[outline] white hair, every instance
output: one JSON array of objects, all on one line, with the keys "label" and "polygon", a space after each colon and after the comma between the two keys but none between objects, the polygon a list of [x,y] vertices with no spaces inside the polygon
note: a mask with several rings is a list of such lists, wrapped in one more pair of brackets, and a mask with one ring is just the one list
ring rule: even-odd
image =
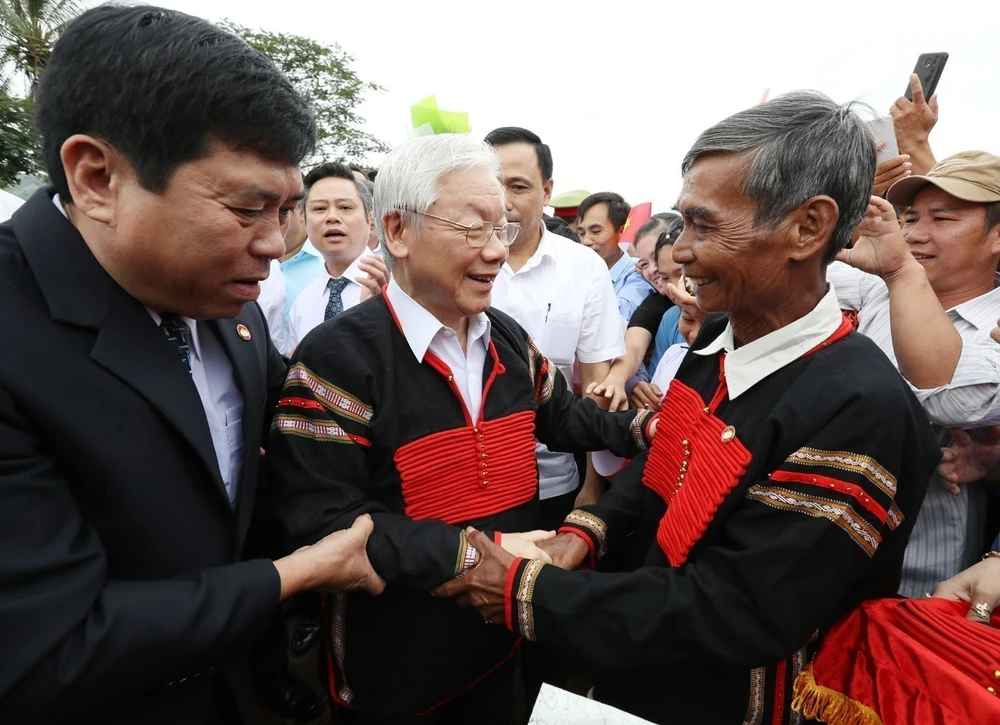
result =
[{"label": "white hair", "polygon": [[412,212],[424,212],[437,200],[441,177],[452,171],[485,168],[494,176],[499,176],[500,166],[498,154],[492,147],[467,135],[457,134],[442,134],[414,138],[403,143],[388,154],[377,173],[374,192],[374,217],[376,232],[383,249],[386,263],[391,268],[394,260],[388,250],[383,219],[386,213],[409,213],[413,225],[418,231],[423,224],[423,216]]}]

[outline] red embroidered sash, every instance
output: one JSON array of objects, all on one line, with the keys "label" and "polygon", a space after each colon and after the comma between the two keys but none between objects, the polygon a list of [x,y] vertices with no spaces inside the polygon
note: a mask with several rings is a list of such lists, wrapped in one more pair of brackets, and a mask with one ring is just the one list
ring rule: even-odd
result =
[{"label": "red embroidered sash", "polygon": [[[724,499],[738,484],[753,456],[740,441],[735,430],[713,414],[716,408],[727,396],[723,357],[720,361],[720,385],[708,406],[698,393],[677,379],[673,380],[659,412],[656,433],[644,470],[643,484],[661,496],[668,508],[658,526],[657,541],[672,566],[684,565],[691,550],[707,529]],[[801,357],[807,357],[846,337],[854,328],[846,315],[837,330],[828,338]]]},{"label": "red embroidered sash", "polygon": [[529,502],[537,491],[538,479],[535,452],[535,413],[529,410],[470,426],[435,433],[400,447],[393,458],[400,474],[405,513],[413,520],[438,519],[453,524],[487,517]]}]

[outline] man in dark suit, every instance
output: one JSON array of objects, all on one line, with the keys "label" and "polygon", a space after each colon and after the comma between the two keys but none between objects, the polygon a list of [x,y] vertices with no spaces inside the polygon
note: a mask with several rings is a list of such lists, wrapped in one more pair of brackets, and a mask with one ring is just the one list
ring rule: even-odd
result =
[{"label": "man in dark suit", "polygon": [[246,655],[282,599],[307,589],[380,591],[382,585],[364,554],[371,523],[367,518],[283,559],[240,561],[257,492],[262,438],[285,374],[285,364],[272,345],[256,298],[270,263],[284,250],[280,226],[303,192],[298,166],[315,141],[315,124],[307,104],[270,62],[236,38],[201,20],[160,8],[103,6],[80,15],[59,40],[38,89],[36,112],[52,186],[37,192],[0,232],[0,436],[0,723],[235,723],[255,719]]}]

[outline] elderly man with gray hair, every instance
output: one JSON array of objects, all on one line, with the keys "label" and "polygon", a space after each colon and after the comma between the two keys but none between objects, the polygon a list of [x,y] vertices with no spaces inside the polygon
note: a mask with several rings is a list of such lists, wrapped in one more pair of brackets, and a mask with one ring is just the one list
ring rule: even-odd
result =
[{"label": "elderly man with gray hair", "polygon": [[[702,310],[712,313],[679,369],[656,417],[657,435],[650,451],[631,463],[597,504],[572,512],[555,538],[539,542],[554,563],[514,557],[475,531],[468,540],[482,552],[477,569],[437,590],[522,635],[604,668],[595,697],[658,723],[784,723],[802,720],[792,709],[795,692],[809,692],[808,661],[823,633],[843,614],[867,599],[894,595],[899,581],[903,552],[938,452],[925,415],[897,371],[871,341],[853,332],[825,279],[825,270],[869,210],[876,151],[860,117],[819,94],[800,91],[743,111],[704,131],[683,161],[684,185],[676,206],[686,225],[673,250]],[[640,565],[630,572],[575,571],[590,555],[620,550]]]},{"label": "elderly man with gray hair", "polygon": [[373,566],[388,585],[384,596],[338,597],[329,601],[329,685],[344,723],[455,723],[508,724],[514,653],[520,640],[508,630],[429,592],[432,588],[467,573],[479,560],[479,551],[467,542],[467,526],[488,532],[491,541],[520,555],[552,560],[532,542],[554,534],[536,531],[539,511],[535,437],[555,450],[610,448],[632,457],[647,449],[653,433],[648,412],[607,413],[568,390],[564,379],[511,317],[490,308],[491,290],[517,231],[506,219],[496,151],[466,136],[446,135],[410,140],[388,155],[376,180],[374,200],[377,232],[393,271],[384,295],[364,302],[316,328],[296,349],[267,450],[274,510],[293,547],[311,544],[328,532],[347,527],[364,512],[375,521],[367,549]]}]

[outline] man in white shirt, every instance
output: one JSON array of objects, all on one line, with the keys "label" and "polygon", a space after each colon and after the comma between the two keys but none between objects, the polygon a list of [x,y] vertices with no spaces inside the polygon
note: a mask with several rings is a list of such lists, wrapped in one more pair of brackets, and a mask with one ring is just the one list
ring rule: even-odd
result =
[{"label": "man in white shirt", "polygon": [[[858,310],[859,332],[873,339],[918,389],[916,393],[944,445],[952,442],[946,427],[979,427],[996,395],[996,385],[987,385],[990,374],[996,379],[996,368],[976,357],[983,341],[988,340],[1000,307],[1000,291],[995,282],[1000,255],[1000,158],[977,150],[958,154],[938,163],[926,176],[914,176],[896,183],[886,195],[892,204],[909,207],[904,214],[902,231],[910,252],[923,269],[923,274],[910,262],[906,271],[915,270],[917,277],[910,290],[901,289],[902,274],[883,274],[892,284],[841,264],[832,264],[827,272],[843,308]],[[935,473],[906,551],[900,593],[916,598],[934,590],[935,585],[972,564],[981,553],[986,511],[985,495],[980,486],[965,486],[954,496]],[[950,383],[943,386],[925,378],[927,367],[944,364],[955,370]],[[922,285],[930,287],[940,306],[915,304]]]},{"label": "man in white shirt", "polygon": [[[511,315],[531,336],[545,356],[556,365],[572,389],[575,363],[579,363],[582,389],[605,378],[614,359],[625,354],[624,331],[612,282],[602,258],[581,245],[548,231],[542,220],[543,209],[551,197],[553,163],[550,148],[533,132],[519,127],[501,127],[489,133],[484,140],[498,152],[501,164],[500,178],[505,188],[506,220],[522,227],[494,284],[493,306]],[[581,476],[573,454],[551,451],[539,441],[536,448],[539,476],[540,528],[555,530],[574,507]],[[565,679],[565,662],[533,647],[522,652],[522,670],[529,701],[533,700],[543,680],[559,686]],[[587,459],[588,490],[599,496],[604,484]]]},{"label": "man in white shirt", "polygon": [[[494,285],[492,306],[510,314],[528,332],[546,357],[557,365],[572,388],[574,363],[580,362],[581,388],[604,379],[614,359],[625,354],[624,336],[613,286],[601,258],[582,246],[548,231],[542,221],[543,209],[550,199],[553,184],[551,151],[534,132],[521,128],[504,126],[487,135],[485,141],[496,149],[501,161],[501,180],[505,187],[506,219],[522,226]],[[540,443],[537,450],[543,528],[556,528],[574,506],[574,496],[580,482],[576,462],[571,454],[551,452]]]},{"label": "man in white shirt", "polygon": [[337,161],[316,166],[306,176],[305,220],[308,237],[324,259],[324,272],[306,286],[293,303],[290,309],[288,351],[294,350],[309,331],[321,323],[336,316],[380,291],[388,276],[384,263],[378,256],[367,254],[372,220],[372,197],[367,187],[356,179],[350,168]]}]

